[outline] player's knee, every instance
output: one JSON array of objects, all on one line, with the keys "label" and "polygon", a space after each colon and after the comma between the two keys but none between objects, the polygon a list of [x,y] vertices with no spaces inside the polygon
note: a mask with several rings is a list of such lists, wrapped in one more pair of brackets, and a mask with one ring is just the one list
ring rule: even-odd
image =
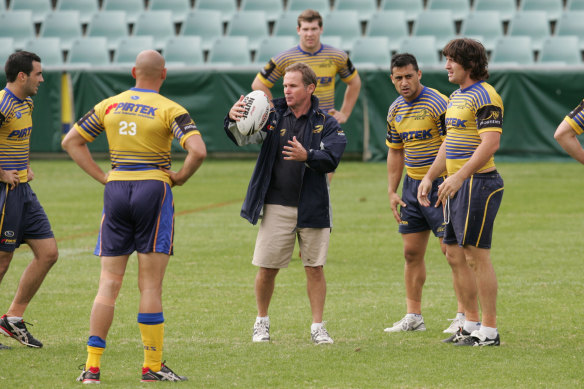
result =
[{"label": "player's knee", "polygon": [[58,258],[58,251],[56,248],[53,250],[51,250],[47,252],[44,252],[39,258],[40,262],[41,261],[50,267],[51,267],[57,262]]},{"label": "player's knee", "polygon": [[404,256],[405,260],[408,265],[416,265],[422,263],[424,259],[423,257],[423,253],[420,253],[420,251],[415,249],[416,248],[406,248],[408,247],[404,248]]}]

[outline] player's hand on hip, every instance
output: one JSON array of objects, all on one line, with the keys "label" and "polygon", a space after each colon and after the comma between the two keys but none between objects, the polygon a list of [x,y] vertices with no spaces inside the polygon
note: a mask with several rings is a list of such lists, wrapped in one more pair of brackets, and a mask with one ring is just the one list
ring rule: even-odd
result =
[{"label": "player's hand on hip", "polygon": [[390,201],[391,209],[394,217],[398,223],[401,223],[401,219],[400,214],[397,208],[398,204],[402,207],[406,207],[407,206],[405,202],[403,202],[403,201],[397,193],[393,192],[394,193],[389,193],[389,197]]},{"label": "player's hand on hip", "polygon": [[27,169],[27,182],[29,182],[33,180],[34,178],[34,173],[30,167],[30,165]]},{"label": "player's hand on hip", "polygon": [[427,207],[431,205],[430,201],[428,197],[432,189],[432,181],[428,178],[424,177],[420,183],[418,187],[418,191],[417,196],[418,201],[422,206]]},{"label": "player's hand on hip", "polygon": [[17,170],[1,170],[0,173],[0,182],[3,182],[7,184],[10,190],[13,190],[20,182],[19,175]]},{"label": "player's hand on hip", "polygon": [[307,156],[308,154],[306,150],[301,143],[297,139],[294,135],[293,139],[288,141],[288,145],[284,145],[282,153],[284,154],[284,159],[287,160],[301,161],[302,162],[307,160]]},{"label": "player's hand on hip", "polygon": [[234,121],[239,121],[243,115],[243,114],[245,110],[243,102],[244,97],[242,94],[239,99],[232,107],[229,112],[229,118]]},{"label": "player's hand on hip", "polygon": [[348,118],[345,114],[340,111],[337,110],[333,108],[328,111],[328,114],[332,116],[337,120],[339,124],[342,124],[346,122]]}]

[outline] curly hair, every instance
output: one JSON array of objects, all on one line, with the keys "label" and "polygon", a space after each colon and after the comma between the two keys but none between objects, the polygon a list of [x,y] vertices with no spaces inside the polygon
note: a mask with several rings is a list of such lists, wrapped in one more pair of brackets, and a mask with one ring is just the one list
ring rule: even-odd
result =
[{"label": "curly hair", "polygon": [[449,57],[455,62],[461,65],[466,70],[470,70],[470,77],[474,80],[484,80],[489,79],[487,54],[483,44],[476,40],[467,38],[461,38],[457,39],[454,39],[447,43],[442,52],[445,57]]}]

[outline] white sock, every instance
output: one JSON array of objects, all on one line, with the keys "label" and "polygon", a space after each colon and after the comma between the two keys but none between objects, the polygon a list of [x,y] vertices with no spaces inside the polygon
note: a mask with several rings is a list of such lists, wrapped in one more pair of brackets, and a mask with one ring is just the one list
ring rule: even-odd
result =
[{"label": "white sock", "polygon": [[19,322],[23,320],[23,317],[18,317],[12,316],[8,317],[7,315],[7,320],[11,323],[15,323]]},{"label": "white sock", "polygon": [[465,313],[463,312],[457,312],[456,317],[456,319],[463,320],[465,320],[466,316],[465,318]]},{"label": "white sock", "polygon": [[422,315],[420,314],[411,313],[407,313],[406,316],[408,318],[413,318],[418,319],[422,318]]},{"label": "white sock", "polygon": [[488,327],[481,325],[480,330],[479,330],[481,334],[485,335],[486,337],[490,339],[494,339],[496,338],[498,333],[497,328],[489,327]]},{"label": "white sock", "polygon": [[320,322],[322,323],[312,323],[311,326],[311,332],[312,332],[316,331],[322,327],[324,323]]},{"label": "white sock", "polygon": [[268,322],[269,324],[270,319],[269,321],[269,316],[262,317],[258,316],[256,318],[256,323],[261,322]]},{"label": "white sock", "polygon": [[480,322],[465,320],[464,327],[463,325],[463,330],[469,333],[471,333],[476,330],[479,330],[480,328]]}]

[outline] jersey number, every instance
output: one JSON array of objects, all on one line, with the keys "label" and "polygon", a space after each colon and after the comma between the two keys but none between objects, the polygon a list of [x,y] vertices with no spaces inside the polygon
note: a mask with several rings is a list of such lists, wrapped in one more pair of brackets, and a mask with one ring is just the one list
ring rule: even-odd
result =
[{"label": "jersey number", "polygon": [[136,124],[137,123],[133,122],[120,121],[119,126],[120,124],[119,130],[119,134],[122,135],[136,135]]}]

